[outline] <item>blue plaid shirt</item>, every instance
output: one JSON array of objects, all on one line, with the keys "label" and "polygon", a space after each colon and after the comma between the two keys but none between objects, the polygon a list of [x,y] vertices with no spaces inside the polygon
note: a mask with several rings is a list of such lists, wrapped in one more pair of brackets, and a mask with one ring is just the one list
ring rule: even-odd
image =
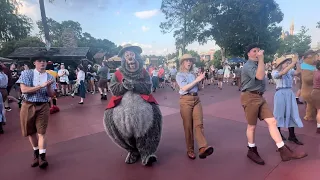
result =
[{"label": "blue plaid shirt", "polygon": [[7,88],[8,83],[8,79],[7,75],[2,72],[0,72],[0,88]]},{"label": "blue plaid shirt", "polygon": [[[25,100],[29,102],[49,102],[49,97],[47,91],[47,87],[45,87],[33,93],[24,94],[24,100]],[[24,73],[22,73],[20,77],[16,83],[24,84],[26,86],[30,87],[34,87],[33,83],[34,71],[35,70],[27,70],[29,71],[24,71]],[[56,86],[56,83],[54,79],[50,74],[46,73],[47,75],[47,80],[54,80],[54,83],[51,84],[51,89],[54,90]]]}]

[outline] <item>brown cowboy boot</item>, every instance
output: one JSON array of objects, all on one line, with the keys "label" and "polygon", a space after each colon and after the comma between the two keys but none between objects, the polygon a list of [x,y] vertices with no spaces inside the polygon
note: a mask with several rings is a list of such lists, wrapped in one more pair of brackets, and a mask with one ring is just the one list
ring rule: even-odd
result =
[{"label": "brown cowboy boot", "polygon": [[254,162],[260,165],[264,165],[265,163],[264,161],[260,156],[257,150],[257,149],[256,145],[255,147],[249,147],[248,145],[248,150],[249,148],[247,155],[247,157],[253,161]]},{"label": "brown cowboy boot", "polygon": [[37,167],[39,164],[39,150],[34,150],[34,156],[33,163],[32,161],[31,167]]},{"label": "brown cowboy boot", "polygon": [[295,159],[299,159],[303,158],[307,156],[307,153],[303,152],[299,152],[291,150],[287,145],[284,145],[284,146],[278,149],[278,150],[280,153],[280,154],[282,161],[287,161]]},{"label": "brown cowboy boot", "polygon": [[200,159],[204,159],[208,156],[210,156],[213,152],[214,151],[213,147],[209,146],[208,147],[204,147],[200,148],[199,153],[199,157]]},{"label": "brown cowboy boot", "polygon": [[48,163],[46,159],[46,154],[44,153],[42,154],[40,154],[39,165],[40,169],[41,167],[42,169],[47,167],[48,165]]}]

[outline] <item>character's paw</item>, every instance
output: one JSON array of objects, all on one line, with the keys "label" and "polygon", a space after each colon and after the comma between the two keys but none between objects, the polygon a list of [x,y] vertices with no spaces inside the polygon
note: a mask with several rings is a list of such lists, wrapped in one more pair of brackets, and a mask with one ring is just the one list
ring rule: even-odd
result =
[{"label": "character's paw", "polygon": [[153,166],[151,165],[155,162],[157,162],[157,157],[155,155],[151,155],[146,158],[142,160],[142,164],[145,166]]},{"label": "character's paw", "polygon": [[133,83],[126,79],[123,79],[123,83],[122,83],[124,88],[125,88],[130,91],[131,89],[132,91],[134,87]]},{"label": "character's paw", "polygon": [[125,163],[130,164],[136,163],[139,159],[140,158],[140,154],[137,152],[129,152],[125,160]]}]

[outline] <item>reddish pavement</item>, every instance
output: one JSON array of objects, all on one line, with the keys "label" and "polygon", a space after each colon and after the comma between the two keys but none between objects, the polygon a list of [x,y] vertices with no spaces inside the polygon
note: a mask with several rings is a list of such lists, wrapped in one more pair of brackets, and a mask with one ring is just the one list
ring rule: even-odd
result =
[{"label": "reddish pavement", "polygon": [[[114,144],[103,130],[102,117],[107,101],[101,101],[99,95],[88,95],[84,105],[77,105],[79,98],[64,97],[59,99],[60,112],[51,116],[48,132],[48,146],[47,151],[49,166],[46,170],[30,167],[33,153],[27,138],[21,137],[18,107],[13,105],[13,110],[7,114],[8,120],[4,135],[0,135],[0,180],[7,180],[35,180],[39,179],[46,180],[68,179],[87,180],[145,180],[149,179],[156,180],[173,179],[180,180],[208,179],[231,180],[235,179],[246,180],[287,180],[319,180],[320,172],[320,136],[315,133],[316,122],[304,122],[305,127],[297,130],[298,138],[306,144],[299,147],[288,142],[289,147],[307,151],[309,156],[301,160],[282,162],[264,122],[260,122],[256,135],[256,143],[260,150],[260,154],[267,164],[263,166],[257,165],[246,158],[247,144],[245,133],[246,125],[243,111],[239,101],[239,93],[235,87],[227,86],[222,91],[209,86],[200,93],[204,112],[205,133],[209,143],[216,148],[213,155],[204,160],[189,160],[186,156],[184,136],[178,103],[179,95],[168,88],[160,90],[154,95],[160,104],[163,115],[163,134],[160,146],[157,153],[159,160],[153,167],[144,167],[139,163],[132,165],[128,165],[123,162],[127,153]],[[274,91],[271,85],[265,96],[272,108]],[[304,114],[304,106],[300,106],[301,118]]]}]

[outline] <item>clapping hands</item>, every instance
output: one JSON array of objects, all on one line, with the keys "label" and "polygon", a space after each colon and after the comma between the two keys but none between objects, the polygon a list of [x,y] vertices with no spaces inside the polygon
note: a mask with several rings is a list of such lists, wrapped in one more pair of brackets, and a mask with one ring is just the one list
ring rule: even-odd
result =
[{"label": "clapping hands", "polygon": [[49,80],[47,81],[41,85],[40,86],[41,88],[48,87],[55,81],[53,80]]}]

